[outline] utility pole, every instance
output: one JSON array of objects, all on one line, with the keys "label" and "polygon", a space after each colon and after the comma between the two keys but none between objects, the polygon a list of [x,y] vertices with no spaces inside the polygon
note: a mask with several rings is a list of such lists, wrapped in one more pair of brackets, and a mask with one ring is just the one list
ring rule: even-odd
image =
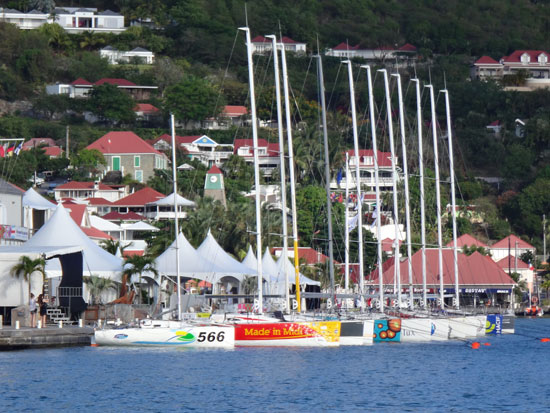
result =
[{"label": "utility pole", "polygon": [[70,155],[69,150],[69,138],[70,128],[68,124],[66,127],[66,157],[68,160]]},{"label": "utility pole", "polygon": [[544,213],[543,216],[543,262],[545,263],[547,262],[546,249],[546,218]]}]

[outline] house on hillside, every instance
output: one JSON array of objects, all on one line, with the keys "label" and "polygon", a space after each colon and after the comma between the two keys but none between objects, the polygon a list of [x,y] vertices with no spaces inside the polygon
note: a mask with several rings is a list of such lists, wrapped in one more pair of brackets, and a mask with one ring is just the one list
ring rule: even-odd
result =
[{"label": "house on hillside", "polygon": [[[196,135],[192,136],[175,136],[176,144],[178,148],[184,150],[191,161],[196,159],[208,167],[215,165],[220,166],[233,154],[233,145],[229,144],[225,145],[219,144],[211,138],[206,135]],[[167,134],[162,135],[153,142],[153,147],[160,151],[171,151],[171,136]]]},{"label": "house on hillside", "polygon": [[519,257],[523,254],[527,252],[531,252],[534,257],[537,249],[527,242],[521,239],[515,235],[512,234],[490,246],[490,251],[492,255],[493,260],[498,261],[507,256],[510,255],[514,257]]},{"label": "house on hillside", "polygon": [[524,72],[526,76],[525,87],[529,90],[540,88],[546,88],[550,87],[550,53],[542,50],[517,50],[508,56],[503,56],[498,62],[494,59],[488,56],[483,56],[473,63],[470,70],[470,74],[472,79],[486,80],[490,79],[497,80],[501,80],[506,76],[512,76]]},{"label": "house on hillside", "polygon": [[71,34],[88,32],[101,33],[113,33],[117,34],[126,30],[124,23],[124,16],[118,13],[108,10],[98,12],[97,8],[71,7],[57,7],[50,13],[45,13],[37,10],[33,10],[26,12],[22,12],[18,10],[6,8],[0,8],[0,22],[10,23],[15,25],[20,29],[29,30],[38,28],[44,24],[58,23],[64,30]]},{"label": "house on hillside", "polygon": [[[252,47],[252,53],[260,54],[264,54],[271,53],[272,49],[272,40],[263,36],[259,35],[251,39]],[[277,41],[283,44],[286,52],[290,52],[298,54],[306,54],[306,43],[300,42],[295,41],[289,37],[284,36]]]},{"label": "house on hillside", "polygon": [[534,288],[535,270],[533,266],[523,261],[515,256],[510,255],[503,258],[496,262],[498,266],[504,270],[507,274],[516,273],[519,275],[519,281],[525,281],[530,292],[532,293]]},{"label": "house on hillside", "polygon": [[141,47],[137,47],[129,51],[121,51],[111,46],[106,46],[99,51],[100,57],[107,59],[109,63],[115,65],[121,63],[131,63],[148,64],[150,65],[154,63],[154,53]]},{"label": "house on hillside", "polygon": [[36,148],[41,148],[44,152],[46,156],[52,159],[61,157],[64,152],[62,148],[56,145],[54,140],[50,138],[32,138],[22,144],[22,150],[30,150]]},{"label": "house on hillside", "polygon": [[103,78],[93,83],[81,78],[79,78],[68,84],[57,83],[46,86],[46,93],[49,95],[60,95],[65,94],[72,98],[85,98],[90,94],[94,86],[109,84],[113,85],[129,94],[134,100],[146,100],[150,99],[152,93],[156,91],[159,87],[155,86],[141,86],[125,79],[115,78]]},{"label": "house on hillside", "polygon": [[111,212],[103,217],[104,219],[113,220],[145,220],[146,205],[165,198],[165,195],[149,187],[145,187],[113,203]]},{"label": "house on hillside", "polygon": [[244,106],[238,105],[226,105],[222,110],[220,114],[214,117],[209,117],[201,121],[195,120],[191,120],[186,123],[176,120],[176,126],[186,129],[198,129],[221,130],[226,130],[232,127],[240,127],[250,125],[250,118],[248,113],[248,109]]},{"label": "house on hillside", "polygon": [[94,182],[86,182],[70,181],[60,185],[56,186],[54,190],[54,196],[57,202],[64,199],[70,199],[78,201],[83,201],[89,198],[101,198],[111,202],[113,202],[127,195],[128,188],[124,185],[107,185],[98,181]]},{"label": "house on hillside", "polygon": [[342,43],[332,48],[327,49],[325,53],[328,56],[346,59],[360,58],[371,61],[384,62],[395,62],[399,65],[404,63],[411,64],[417,60],[417,48],[414,46],[408,43],[400,47],[384,46],[373,48],[366,48],[359,45],[351,46],[343,41]]},{"label": "house on hillside", "polygon": [[[279,143],[269,143],[264,139],[258,139],[258,147],[259,167],[264,176],[267,178],[271,177],[274,170],[280,166],[279,151]],[[252,164],[254,161],[254,154],[253,139],[235,139],[233,146],[233,153],[245,159],[245,161]]]},{"label": "house on hillside", "polygon": [[134,179],[139,182],[145,182],[150,178],[154,176],[154,169],[164,170],[168,168],[168,159],[165,154],[155,149],[133,132],[127,131],[110,132],[86,147],[86,149],[97,149],[102,153],[107,163],[107,166],[98,166],[103,172],[112,171],[120,171],[124,177],[127,173]]},{"label": "house on hillside", "polygon": [[[356,182],[356,173],[355,169],[358,161],[359,163],[360,178],[362,187],[367,187],[369,191],[375,191],[374,160],[374,153],[372,149],[363,149],[359,151],[359,160],[355,154],[355,150],[347,150],[349,162],[349,189],[353,189],[357,187]],[[393,182],[392,178],[391,157],[391,153],[378,151],[377,157],[379,168],[379,190],[386,191],[392,190],[392,186]],[[346,173],[344,168],[330,183],[331,189],[345,189],[346,185]]]},{"label": "house on hillside", "polygon": [[162,114],[158,108],[151,104],[147,103],[138,103],[133,109],[136,115],[136,119],[145,121],[149,122],[157,120],[161,118]]}]

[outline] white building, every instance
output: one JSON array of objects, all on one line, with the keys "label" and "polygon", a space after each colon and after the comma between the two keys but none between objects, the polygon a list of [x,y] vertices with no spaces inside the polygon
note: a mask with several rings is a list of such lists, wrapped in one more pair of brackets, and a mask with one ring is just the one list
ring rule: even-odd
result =
[{"label": "white building", "polygon": [[[272,40],[260,35],[255,37],[251,41],[253,49],[253,53],[262,54],[271,53],[272,47]],[[286,52],[291,52],[299,54],[306,54],[306,43],[298,42],[288,37],[284,36],[278,41],[283,44]]]},{"label": "white building", "polygon": [[45,13],[35,10],[30,11],[25,13],[17,10],[5,8],[0,8],[0,21],[15,24],[18,28],[28,30],[37,28],[47,23],[57,23],[69,33],[81,33],[86,31],[112,33],[119,33],[125,31],[124,22],[124,16],[115,12],[108,10],[98,12],[96,8],[85,8],[66,7],[62,8],[57,8],[51,13]]},{"label": "white building", "polygon": [[111,46],[106,46],[100,50],[100,57],[104,58],[108,60],[110,64],[129,63],[136,61],[142,64],[153,64],[155,56],[152,52],[143,48],[139,47],[134,48],[130,51],[121,51]]}]

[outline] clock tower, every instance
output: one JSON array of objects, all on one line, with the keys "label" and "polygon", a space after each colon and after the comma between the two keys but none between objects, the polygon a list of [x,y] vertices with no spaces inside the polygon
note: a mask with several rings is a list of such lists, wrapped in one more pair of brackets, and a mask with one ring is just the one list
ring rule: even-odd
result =
[{"label": "clock tower", "polygon": [[226,201],[224,185],[223,174],[221,170],[214,164],[212,167],[206,174],[204,190],[204,196],[212,198],[219,201],[226,207]]}]

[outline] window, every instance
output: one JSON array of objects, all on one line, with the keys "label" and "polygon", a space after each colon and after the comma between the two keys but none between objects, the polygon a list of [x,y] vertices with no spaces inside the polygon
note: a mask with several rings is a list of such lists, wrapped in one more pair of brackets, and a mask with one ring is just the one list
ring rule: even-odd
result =
[{"label": "window", "polygon": [[140,156],[134,156],[134,167],[139,168],[140,166]]},{"label": "window", "polygon": [[135,173],[135,177],[136,181],[141,182],[143,182],[143,171],[141,170],[136,170]]}]

